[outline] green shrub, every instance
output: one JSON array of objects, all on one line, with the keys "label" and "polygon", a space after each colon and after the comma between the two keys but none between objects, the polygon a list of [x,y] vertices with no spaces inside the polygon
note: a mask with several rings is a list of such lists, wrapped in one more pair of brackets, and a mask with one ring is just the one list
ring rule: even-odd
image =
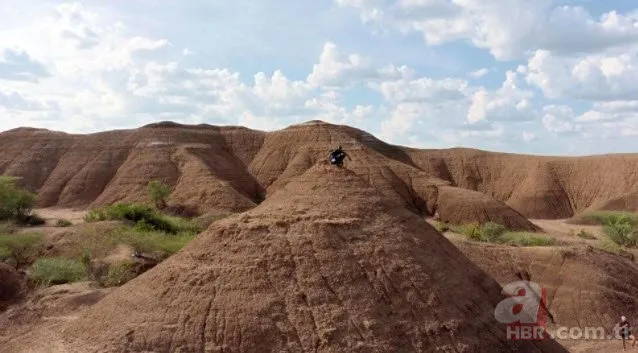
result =
[{"label": "green shrub", "polygon": [[593,234],[584,230],[581,230],[577,233],[576,234],[577,236],[583,239],[589,240],[593,240],[598,239]]},{"label": "green shrub", "polygon": [[149,231],[149,230],[158,231],[175,234],[182,232],[192,232],[197,233],[203,230],[193,222],[175,217],[167,216],[159,213],[151,207],[140,205],[120,203],[103,208],[90,211],[84,219],[88,222],[111,220],[128,221],[140,226],[140,230]]},{"label": "green shrub", "polygon": [[435,229],[441,233],[444,233],[450,230],[449,224],[441,222],[437,222],[436,224],[435,222]]},{"label": "green shrub", "polygon": [[481,241],[480,226],[478,223],[471,223],[463,225],[459,226],[455,225],[450,225],[450,228],[453,232],[465,235],[468,239],[476,241]]},{"label": "green shrub", "polygon": [[167,203],[166,202],[171,193],[171,188],[167,185],[155,180],[149,182],[148,187],[149,194],[151,199],[155,204],[158,209],[162,209],[166,207]]},{"label": "green shrub", "polygon": [[185,245],[196,237],[196,234],[185,232],[177,234],[168,234],[156,231],[150,232],[143,232],[132,229],[122,228],[112,234],[119,241],[132,247],[137,253],[151,254],[160,259],[166,258],[182,249]]},{"label": "green shrub", "polygon": [[634,213],[618,211],[597,211],[587,213],[582,216],[585,220],[593,221],[604,226],[607,225],[623,223],[627,223],[633,226],[638,226],[638,214]]},{"label": "green shrub", "polygon": [[486,242],[500,243],[502,241],[502,237],[507,230],[504,226],[493,222],[488,222],[483,225],[479,230],[480,234],[482,240]]},{"label": "green shrub", "polygon": [[510,231],[502,225],[494,222],[488,222],[482,225],[475,223],[468,224],[460,226],[450,226],[453,231],[464,235],[470,240],[474,241],[498,244],[505,244],[515,246],[550,246],[556,244],[555,238],[539,235],[535,233]]},{"label": "green shrub", "polygon": [[0,260],[5,261],[5,260],[12,259],[15,263],[16,267],[26,264],[33,257],[37,256],[42,249],[43,243],[43,236],[38,233],[27,233],[24,234],[0,235]]},{"label": "green shrub", "polygon": [[86,277],[86,269],[84,265],[80,260],[76,260],[64,258],[43,258],[36,260],[36,261],[29,270],[29,278],[36,283],[43,285],[60,284],[71,283],[84,280]]},{"label": "green shrub", "polygon": [[110,266],[108,272],[103,280],[103,286],[108,287],[120,286],[126,283],[136,277],[136,274],[134,270],[134,264],[130,262],[125,262]]},{"label": "green shrub", "polygon": [[58,219],[56,223],[56,227],[69,227],[73,225],[74,224],[70,221],[65,219]]},{"label": "green shrub", "polygon": [[535,233],[525,232],[506,232],[502,238],[502,243],[514,246],[528,247],[537,246],[552,246],[556,244],[556,239],[546,236],[542,236]]},{"label": "green shrub", "polygon": [[17,186],[17,179],[12,177],[0,176],[0,220],[13,220],[24,224],[26,219],[27,220],[36,201],[36,195],[28,191]]},{"label": "green shrub", "polygon": [[630,247],[634,247],[638,246],[638,231],[631,224],[627,223],[618,223],[616,224],[609,224],[604,226],[603,230],[606,236],[613,242],[621,246]]},{"label": "green shrub", "polygon": [[612,211],[596,211],[584,215],[583,218],[594,221],[602,225],[604,233],[610,241],[620,246],[629,247],[638,247],[638,214],[626,212]]}]

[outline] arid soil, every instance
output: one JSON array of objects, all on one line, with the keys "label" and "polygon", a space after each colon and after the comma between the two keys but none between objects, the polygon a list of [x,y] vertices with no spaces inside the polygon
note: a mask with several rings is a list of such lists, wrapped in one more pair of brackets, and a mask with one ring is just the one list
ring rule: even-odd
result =
[{"label": "arid soil", "polygon": [[[24,185],[40,193],[40,206],[85,207],[123,201],[148,201],[146,186],[150,180],[159,179],[175,188],[170,203],[198,207],[202,213],[214,210],[235,212],[249,210],[296,175],[301,175],[340,143],[353,159],[346,166],[366,180],[387,198],[418,213],[431,213],[438,207],[446,214],[448,205],[465,204],[464,212],[454,212],[447,217],[467,221],[498,218],[506,206],[512,226],[530,227],[523,217],[561,219],[592,208],[614,208],[633,203],[622,198],[636,191],[638,155],[618,155],[583,157],[542,157],[488,152],[468,149],[420,150],[388,145],[365,132],[351,127],[318,122],[310,122],[269,133],[239,127],[189,126],[167,123],[152,124],[139,129],[114,131],[85,135],[73,135],[45,130],[22,128],[0,133],[0,173],[22,177]],[[465,189],[483,193],[479,197]],[[449,187],[439,192],[441,186]]]},{"label": "arid soil", "polygon": [[146,273],[112,292],[94,305],[63,325],[44,326],[6,344],[6,352],[23,352],[25,347],[41,346],[40,338],[55,339],[56,352],[401,352],[453,351],[458,352],[567,352],[555,342],[517,342],[505,340],[505,328],[494,319],[493,308],[502,298],[499,285],[421,218],[382,196],[363,179],[347,169],[338,169],[321,162],[292,180],[253,210],[219,221],[180,252]]}]

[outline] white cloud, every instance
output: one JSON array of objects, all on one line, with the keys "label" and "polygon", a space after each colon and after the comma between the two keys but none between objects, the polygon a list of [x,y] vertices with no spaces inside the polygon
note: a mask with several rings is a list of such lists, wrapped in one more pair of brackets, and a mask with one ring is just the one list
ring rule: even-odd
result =
[{"label": "white cloud", "polygon": [[574,113],[571,107],[567,106],[561,106],[552,105],[544,107],[544,114],[542,118],[542,123],[547,130],[551,132],[560,134],[565,133],[573,133],[581,130],[581,126],[573,122],[574,118]]},{"label": "white cloud", "polygon": [[64,38],[74,41],[78,49],[89,49],[98,45],[101,40],[100,36],[104,33],[98,26],[95,14],[85,10],[82,4],[76,2],[74,3],[62,3],[56,7],[58,24],[59,24],[58,30],[60,35]]},{"label": "white cloud", "polygon": [[515,121],[530,120],[534,118],[536,113],[531,102],[534,94],[530,91],[519,89],[517,82],[518,78],[516,72],[508,71],[506,74],[506,78],[499,90],[492,92],[481,89],[472,96],[472,103],[468,111],[467,120],[471,123],[475,123],[482,120],[487,119],[491,121]]},{"label": "white cloud", "polygon": [[164,39],[158,40],[154,40],[149,38],[141,37],[137,36],[132,38],[128,42],[128,46],[129,50],[134,51],[154,51],[159,49],[164,48],[169,44],[168,40]]},{"label": "white cloud", "polygon": [[534,133],[526,132],[528,131],[523,131],[522,136],[523,140],[527,142],[533,141],[536,139],[536,135]]},{"label": "white cloud", "polygon": [[521,57],[529,50],[542,49],[559,53],[593,52],[638,41],[638,27],[633,16],[620,14],[616,12],[608,12],[595,19],[584,8],[575,6],[556,6],[554,1],[548,0],[529,1],[525,0],[408,0],[392,3],[377,1],[349,0],[334,0],[341,6],[349,6],[357,9],[365,23],[373,23],[384,28],[393,28],[405,33],[416,32],[422,34],[427,44],[434,45],[456,40],[469,40],[477,47],[487,49],[497,60],[508,60]]},{"label": "white cloud", "polygon": [[408,102],[437,101],[459,100],[465,98],[466,94],[465,92],[468,87],[468,83],[464,80],[452,79],[435,80],[425,77],[412,80],[403,79],[395,81],[385,81],[378,84],[373,84],[370,86],[381,92],[385,99],[393,103]]},{"label": "white cloud", "polygon": [[406,66],[396,67],[392,65],[379,68],[369,59],[358,54],[347,54],[341,53],[335,44],[331,42],[327,42],[323,47],[318,63],[314,65],[312,73],[307,78],[308,83],[315,87],[325,86],[332,90],[337,87],[348,86],[361,81],[374,80],[386,78],[398,78],[410,74],[409,70]]},{"label": "white cloud", "polygon": [[42,78],[50,75],[44,64],[33,59],[26,52],[8,48],[7,48],[0,54],[0,79],[23,81],[37,81]]},{"label": "white cloud", "polygon": [[490,70],[486,68],[482,68],[480,69],[470,73],[469,76],[473,78],[480,78],[488,74]]},{"label": "white cloud", "polygon": [[635,83],[638,79],[638,50],[626,50],[621,53],[606,53],[575,57],[561,57],[546,51],[538,51],[531,57],[525,70],[527,81],[539,87],[548,98],[555,99],[585,99],[597,101],[616,100],[638,100],[638,87]]}]

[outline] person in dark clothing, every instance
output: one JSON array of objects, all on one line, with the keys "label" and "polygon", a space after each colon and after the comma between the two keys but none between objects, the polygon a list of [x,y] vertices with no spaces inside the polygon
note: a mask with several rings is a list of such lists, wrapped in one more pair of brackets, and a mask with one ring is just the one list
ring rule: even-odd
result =
[{"label": "person in dark clothing", "polygon": [[625,341],[629,339],[633,339],[632,346],[635,346],[636,342],[636,338],[631,332],[631,326],[629,322],[627,321],[625,316],[621,316],[621,322],[619,323],[620,331],[620,335],[623,341],[623,347],[625,351],[626,349],[626,345]]},{"label": "person in dark clothing", "polygon": [[344,151],[343,150],[342,146],[339,146],[338,148],[332,151],[331,152],[329,156],[329,160],[331,164],[336,165],[340,167],[342,167],[343,163],[343,161],[346,157],[350,160],[351,160],[350,156]]}]

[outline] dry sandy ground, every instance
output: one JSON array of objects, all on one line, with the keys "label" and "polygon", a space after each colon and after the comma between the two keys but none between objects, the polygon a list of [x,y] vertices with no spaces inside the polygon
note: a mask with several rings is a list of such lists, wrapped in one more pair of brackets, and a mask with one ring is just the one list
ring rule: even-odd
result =
[{"label": "dry sandy ground", "polygon": [[[568,224],[563,220],[531,220],[534,224],[541,227],[547,234],[556,237],[560,244],[570,245],[578,243],[593,243],[597,240],[586,240],[574,235],[582,229],[593,234],[600,239],[604,236],[600,226],[589,226]],[[66,321],[75,321],[79,313],[84,310],[87,306],[73,306],[76,310],[62,310],[47,316],[45,320],[51,324],[41,328],[37,331],[29,333],[23,331],[21,335],[30,336],[34,335],[34,341],[41,341],[40,338],[44,336],[50,336],[49,344],[45,347],[39,347],[52,352],[58,352],[58,348],[54,342],[59,341],[59,337],[53,337],[55,330],[48,330]],[[608,341],[565,340],[560,342],[571,352],[578,353],[600,353],[623,352],[621,341],[614,340]],[[38,214],[47,220],[47,226],[42,228],[49,228],[59,219],[66,219],[75,224],[81,224],[86,211],[58,208],[36,209]],[[459,241],[463,239],[462,235],[449,232],[445,235],[452,240]],[[113,256],[129,256],[130,250],[122,248]],[[638,347],[632,347],[628,344],[627,352],[638,352]],[[74,290],[71,294],[76,295]],[[60,348],[59,352],[64,351]],[[88,301],[86,304],[91,305]]]},{"label": "dry sandy ground", "polygon": [[79,224],[83,223],[83,219],[87,212],[83,210],[70,209],[66,208],[43,208],[41,209],[35,209],[34,212],[38,215],[43,218],[47,221],[47,225],[55,225],[55,221],[62,219],[70,221],[74,224]]}]

